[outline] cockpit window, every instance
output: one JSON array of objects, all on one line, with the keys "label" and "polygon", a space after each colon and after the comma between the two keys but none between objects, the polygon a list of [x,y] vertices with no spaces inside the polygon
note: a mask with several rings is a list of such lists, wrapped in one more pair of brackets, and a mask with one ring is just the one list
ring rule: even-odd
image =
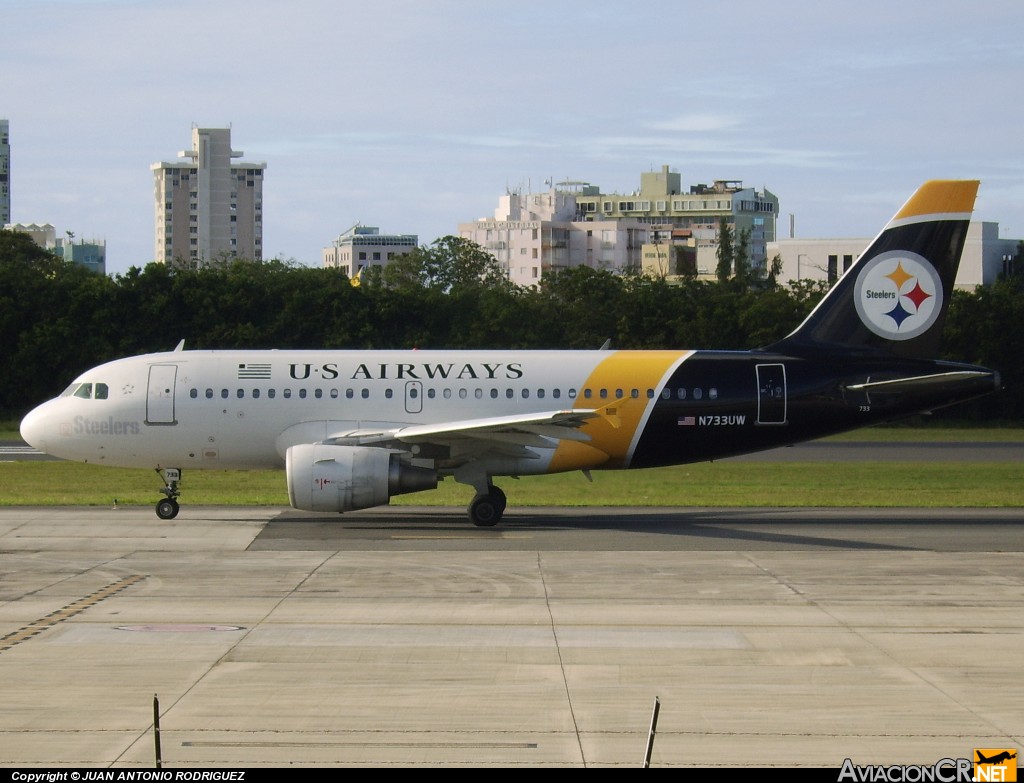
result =
[{"label": "cockpit window", "polygon": [[109,393],[109,388],[107,384],[103,383],[76,383],[70,385],[61,395],[63,397],[73,396],[82,399],[92,399],[103,400],[108,399]]}]

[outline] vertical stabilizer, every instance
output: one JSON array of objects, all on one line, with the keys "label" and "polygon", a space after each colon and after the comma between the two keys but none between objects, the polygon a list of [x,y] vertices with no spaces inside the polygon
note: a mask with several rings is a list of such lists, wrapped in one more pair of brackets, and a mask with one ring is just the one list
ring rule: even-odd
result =
[{"label": "vertical stabilizer", "polygon": [[976,180],[933,180],[921,186],[806,319],[794,332],[771,349],[793,352],[828,350],[878,351],[906,358],[935,358],[979,184]]}]

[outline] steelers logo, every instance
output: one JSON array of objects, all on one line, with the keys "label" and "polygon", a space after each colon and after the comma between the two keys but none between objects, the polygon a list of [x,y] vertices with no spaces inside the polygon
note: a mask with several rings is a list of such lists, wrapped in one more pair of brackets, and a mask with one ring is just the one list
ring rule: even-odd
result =
[{"label": "steelers logo", "polygon": [[898,341],[911,339],[925,333],[937,320],[941,311],[943,299],[942,283],[936,270],[927,260],[916,254],[905,251],[890,251],[871,259],[858,274],[854,290],[854,300],[859,317],[869,330],[884,338]]}]

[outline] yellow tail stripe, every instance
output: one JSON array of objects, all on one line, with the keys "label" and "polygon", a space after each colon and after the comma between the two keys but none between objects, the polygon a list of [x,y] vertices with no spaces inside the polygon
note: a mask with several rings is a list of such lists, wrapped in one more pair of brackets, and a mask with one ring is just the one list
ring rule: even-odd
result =
[{"label": "yellow tail stripe", "polygon": [[[578,444],[563,442],[557,448],[548,468],[550,472],[596,467],[625,467],[628,463],[639,427],[656,401],[666,374],[694,352],[664,351],[614,351],[597,365],[587,379],[576,399],[575,408],[597,408],[602,416],[586,423],[581,430],[591,438],[585,449],[577,448]],[[654,390],[654,398],[647,397],[648,389]],[[601,454],[606,455],[603,465],[598,458]],[[585,393],[588,388],[592,396],[588,398]],[[606,397],[600,396],[603,389]]]},{"label": "yellow tail stripe", "polygon": [[928,215],[963,215],[969,217],[973,209],[978,188],[980,183],[976,180],[933,180],[922,185],[894,217],[893,222]]}]

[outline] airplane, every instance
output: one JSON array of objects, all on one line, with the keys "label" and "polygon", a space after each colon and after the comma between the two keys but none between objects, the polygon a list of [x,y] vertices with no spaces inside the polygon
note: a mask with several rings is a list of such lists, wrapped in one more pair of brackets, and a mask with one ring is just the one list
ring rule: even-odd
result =
[{"label": "airplane", "polygon": [[23,440],[49,455],[101,465],[155,468],[164,482],[155,513],[168,520],[179,514],[180,481],[183,470],[284,468],[290,504],[301,511],[344,512],[388,504],[393,496],[432,489],[447,476],[476,490],[467,511],[475,526],[493,526],[501,520],[508,501],[492,478],[576,471],[646,468],[712,460],[782,446],[938,409],[999,390],[1000,374],[986,368],[934,360],[979,183],[974,180],[931,180],[920,187],[793,333],[766,348],[744,351],[674,350],[460,350],[184,350],[184,340],[174,350],[115,360],[82,373],[60,396],[33,409],[20,424]]},{"label": "airplane", "polygon": [[982,764],[990,764],[997,765],[1005,761],[1016,759],[1016,752],[1003,751],[989,758],[983,755],[977,748],[975,751],[977,758],[975,763]]}]

